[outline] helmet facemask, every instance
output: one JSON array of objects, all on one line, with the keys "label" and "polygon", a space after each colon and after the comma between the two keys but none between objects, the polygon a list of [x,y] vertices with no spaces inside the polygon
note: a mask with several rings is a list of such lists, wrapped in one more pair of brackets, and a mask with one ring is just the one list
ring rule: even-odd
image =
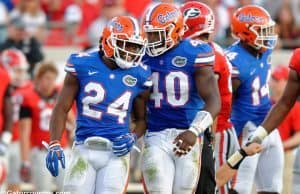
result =
[{"label": "helmet facemask", "polygon": [[171,37],[171,34],[174,29],[175,28],[173,24],[169,24],[169,25],[163,28],[155,28],[151,25],[144,25],[144,28],[148,42],[147,46],[146,51],[149,56],[157,56],[162,54],[174,46],[175,44]]},{"label": "helmet facemask", "polygon": [[275,23],[274,21],[270,21],[269,24],[265,25],[252,25],[250,28],[251,31],[256,34],[256,38],[254,42],[254,46],[258,49],[262,48],[269,49],[273,49],[276,45],[278,36],[275,31]]},{"label": "helmet facemask", "polygon": [[108,44],[113,48],[114,48],[114,59],[118,66],[123,69],[126,69],[134,66],[140,62],[145,53],[145,48],[147,41],[141,37],[140,36],[136,36],[128,38],[127,34],[112,34],[110,38],[112,40],[107,42],[112,44]]}]

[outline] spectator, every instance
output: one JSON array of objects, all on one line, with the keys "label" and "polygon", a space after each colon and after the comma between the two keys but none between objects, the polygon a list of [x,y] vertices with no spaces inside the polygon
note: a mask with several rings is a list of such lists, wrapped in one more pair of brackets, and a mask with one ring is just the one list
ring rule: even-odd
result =
[{"label": "spectator", "polygon": [[30,65],[29,69],[29,73],[33,74],[32,73],[32,71],[35,65],[39,62],[43,60],[44,56],[41,49],[41,45],[38,40],[34,37],[29,36],[27,32],[25,30],[25,24],[23,20],[21,18],[17,17],[12,20],[9,26],[8,33],[9,31],[8,36],[4,43],[0,44],[0,52],[8,48],[16,48],[22,51],[25,55]]},{"label": "spectator", "polygon": [[227,36],[227,34],[226,33],[230,26],[230,16],[228,12],[228,11],[224,5],[220,4],[218,0],[204,0],[203,2],[209,6],[213,11],[215,15],[215,33],[213,37],[213,39],[221,44],[224,44],[224,40]]},{"label": "spectator", "polygon": [[45,13],[41,10],[40,1],[38,0],[20,0],[18,7],[14,9],[11,13],[11,19],[18,17],[22,18],[25,24],[25,29],[28,34],[35,37],[39,40],[42,41],[44,38],[46,22],[46,17]]},{"label": "spectator", "polygon": [[293,16],[295,19],[295,24],[298,29],[300,26],[300,0],[290,0],[290,2],[292,10]]},{"label": "spectator", "polygon": [[102,5],[103,5],[102,9],[101,14],[90,26],[88,30],[88,35],[89,45],[86,49],[93,47],[98,47],[99,43],[99,37],[102,33],[102,31],[105,26],[107,21],[116,16],[125,14],[125,11],[122,2],[122,0],[105,0]]},{"label": "spectator", "polygon": [[131,15],[132,15],[137,18],[140,18],[142,15],[147,6],[153,1],[149,0],[142,0],[136,1],[128,0],[124,0],[124,6],[127,12]]},{"label": "spectator", "polygon": [[[52,186],[53,178],[45,167],[46,163],[45,158],[47,151],[42,142],[43,141],[49,142],[50,137],[49,128],[50,117],[52,113],[59,92],[55,82],[58,74],[58,71],[53,63],[43,63],[35,69],[34,80],[34,87],[29,88],[22,94],[23,100],[21,104],[19,125],[20,129],[21,159],[22,163],[21,170],[21,176],[22,180],[27,182],[32,180],[36,191],[52,191]],[[55,178],[58,192],[62,190],[62,186],[64,173],[62,171],[59,176]],[[64,148],[68,145],[67,133],[64,133],[61,142]]]},{"label": "spectator", "polygon": [[71,4],[73,5],[68,6],[66,10],[65,11],[64,19],[65,27],[65,36],[66,42],[69,46],[70,45],[76,44],[77,40],[77,35],[82,19],[82,12],[81,8],[77,5],[75,4]]},{"label": "spectator", "polygon": [[[285,164],[284,175],[283,179],[284,183],[283,193],[292,193],[291,187],[292,179],[292,174],[294,159],[293,149],[299,145],[300,141],[300,122],[299,118],[300,110],[300,102],[297,101],[291,110],[282,123],[278,127],[283,144],[285,152]],[[271,90],[273,103],[276,103],[282,95],[288,79],[289,71],[287,66],[279,65],[281,66],[276,66],[272,73],[270,83]]]},{"label": "spectator", "polygon": [[6,34],[6,26],[8,22],[8,18],[7,11],[5,6],[1,1],[0,3],[0,44],[5,40]]},{"label": "spectator", "polygon": [[73,3],[73,0],[42,0],[41,2],[43,10],[44,10],[47,15],[48,19],[52,26],[52,23],[54,27],[61,26],[63,25],[63,22],[66,8],[71,4]]},{"label": "spectator", "polygon": [[295,39],[300,37],[300,30],[296,28],[295,27],[295,19],[292,13],[292,11],[290,5],[291,4],[283,4],[278,11],[277,15],[275,19],[277,26],[279,37],[282,41],[282,48],[293,48],[298,47],[299,43],[298,44],[296,43],[295,45]]}]

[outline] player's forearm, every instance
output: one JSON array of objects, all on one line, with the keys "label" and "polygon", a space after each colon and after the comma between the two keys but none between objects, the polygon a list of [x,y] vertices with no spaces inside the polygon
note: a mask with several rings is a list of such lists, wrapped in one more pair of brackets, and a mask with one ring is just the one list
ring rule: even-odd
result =
[{"label": "player's forearm", "polygon": [[29,118],[25,118],[20,120],[20,144],[21,158],[22,162],[29,162],[30,160],[30,143],[31,125],[31,119]]},{"label": "player's forearm", "polygon": [[292,107],[294,103],[291,103],[290,100],[286,100],[282,98],[272,107],[272,109],[271,110],[261,125],[268,133],[272,132],[283,120],[288,113],[289,111]]},{"label": "player's forearm", "polygon": [[205,104],[204,110],[209,112],[214,119],[216,118],[221,108],[221,104],[220,99],[219,92],[215,93],[213,93],[209,98],[205,99],[204,99],[206,106]]},{"label": "player's forearm", "polygon": [[4,119],[3,117],[4,122],[3,131],[7,131],[10,132],[12,131],[13,119],[13,114],[11,98],[9,97],[5,97],[4,106],[4,111],[3,109],[4,113]]},{"label": "player's forearm", "polygon": [[283,146],[285,150],[292,149],[298,146],[299,144],[300,146],[300,132],[295,133],[291,138],[290,138],[283,142]]},{"label": "player's forearm", "polygon": [[139,138],[143,136],[146,130],[146,120],[142,119],[144,120],[135,120],[134,123],[135,123],[134,134],[135,132],[138,138]]},{"label": "player's forearm", "polygon": [[60,140],[64,131],[67,118],[68,113],[69,112],[65,110],[58,104],[57,104],[54,109],[52,113],[51,119],[50,122],[50,141],[56,140]]}]

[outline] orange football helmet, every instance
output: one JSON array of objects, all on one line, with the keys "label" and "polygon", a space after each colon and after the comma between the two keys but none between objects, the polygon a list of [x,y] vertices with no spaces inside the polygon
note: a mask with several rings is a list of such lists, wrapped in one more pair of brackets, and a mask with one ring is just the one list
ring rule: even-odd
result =
[{"label": "orange football helmet", "polygon": [[6,69],[10,76],[12,80],[12,84],[15,86],[19,86],[24,83],[24,81],[28,79],[28,75],[27,71],[29,67],[26,58],[23,53],[19,50],[15,49],[7,49],[3,51],[0,56],[0,64]]},{"label": "orange football helmet", "polygon": [[185,26],[186,28],[184,34],[184,38],[193,38],[201,35],[207,33],[212,33],[214,32],[215,22],[215,17],[213,12],[210,7],[209,8],[206,4],[196,1],[190,1],[186,3],[180,8],[180,9],[184,17],[185,22]]},{"label": "orange football helmet", "polygon": [[245,42],[249,45],[253,47],[258,50],[263,49],[272,49],[275,47],[277,39],[277,35],[275,31],[275,23],[272,19],[268,12],[263,8],[259,6],[255,5],[249,5],[242,7],[235,11],[232,18],[231,29],[233,37]]},{"label": "orange football helmet", "polygon": [[147,54],[150,56],[157,56],[162,54],[174,46],[179,42],[183,35],[184,31],[184,22],[182,14],[179,9],[177,9],[175,5],[166,3],[161,3],[157,4],[154,4],[147,9],[143,17],[142,21],[142,25],[145,31],[148,40],[148,44],[146,50]]},{"label": "orange football helmet", "polygon": [[132,17],[128,16],[117,16],[110,20],[106,27],[104,29],[102,35],[102,43],[101,47],[106,57],[113,58],[118,66],[121,68],[128,68],[133,67],[135,63],[139,63],[145,53],[145,47],[147,42],[144,31],[140,27],[136,19]]}]

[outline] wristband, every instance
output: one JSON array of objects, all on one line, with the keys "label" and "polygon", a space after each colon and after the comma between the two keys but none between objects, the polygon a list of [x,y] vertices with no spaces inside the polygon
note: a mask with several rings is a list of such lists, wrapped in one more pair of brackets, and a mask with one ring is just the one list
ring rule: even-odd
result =
[{"label": "wristband", "polygon": [[247,154],[242,148],[240,149],[233,154],[227,161],[227,163],[230,167],[230,168],[234,169],[238,169],[238,167],[239,167],[241,163],[247,155]]},{"label": "wristband", "polygon": [[253,142],[261,144],[264,139],[268,134],[267,130],[264,127],[261,126],[257,127],[257,128],[253,134],[249,139],[250,144],[251,143]]},{"label": "wristband", "polygon": [[206,111],[198,111],[196,115],[190,126],[188,130],[192,131],[194,134],[198,136],[203,132],[209,127],[213,124],[213,119],[210,113]]}]

